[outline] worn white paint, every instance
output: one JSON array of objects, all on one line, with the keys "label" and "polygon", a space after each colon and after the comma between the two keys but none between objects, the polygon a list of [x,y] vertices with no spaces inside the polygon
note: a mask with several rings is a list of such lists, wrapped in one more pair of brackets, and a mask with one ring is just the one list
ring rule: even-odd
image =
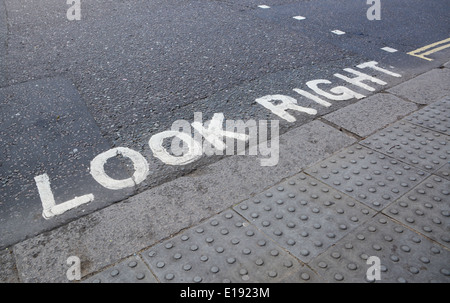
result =
[{"label": "worn white paint", "polygon": [[258,5],[259,8],[265,9],[269,9],[271,7],[267,5]]},{"label": "worn white paint", "polygon": [[216,151],[225,151],[226,145],[223,141],[225,137],[247,142],[249,140],[249,136],[244,133],[239,133],[227,131],[223,130],[224,114],[222,113],[215,113],[206,128],[201,121],[194,121],[191,125],[198,133],[204,137],[205,141],[212,145],[213,148],[208,147],[210,146],[205,145],[202,151],[209,156],[216,154],[221,154]]},{"label": "worn white paint", "polygon": [[80,197],[75,197],[74,199],[61,203],[57,205],[50,185],[50,180],[47,174],[42,174],[34,178],[36,184],[43,208],[43,212],[42,215],[45,219],[49,219],[57,215],[59,215],[67,211],[75,208],[81,205],[94,201],[94,195],[90,194],[84,195]]},{"label": "worn white paint", "polygon": [[338,73],[334,74],[334,76],[343,80],[349,83],[362,88],[372,92],[376,89],[362,82],[365,81],[370,81],[377,84],[382,85],[387,85],[387,83],[379,79],[363,73],[350,68],[345,68],[344,71],[355,75],[358,77],[352,78],[345,76]]},{"label": "worn white paint", "polygon": [[[145,180],[149,171],[147,160],[139,153],[126,147],[117,147],[102,153],[93,159],[90,166],[90,172],[93,178],[100,184],[106,188],[113,190],[117,190],[135,186]],[[112,158],[120,155],[132,160],[135,172],[132,177],[126,179],[118,180],[112,178],[106,174],[104,167],[107,161]]]},{"label": "worn white paint", "polygon": [[306,84],[309,88],[318,94],[323,96],[331,100],[342,101],[349,100],[354,98],[361,99],[365,97],[364,95],[355,92],[347,88],[342,86],[338,86],[331,89],[330,90],[333,94],[326,92],[318,87],[319,84],[331,84],[332,82],[328,80],[322,79],[318,79],[316,80],[308,81]]},{"label": "worn white paint", "polygon": [[389,47],[384,47],[380,49],[390,53],[394,53],[398,51],[399,50]]},{"label": "worn white paint", "polygon": [[332,104],[306,91],[296,88],[295,87],[294,91],[303,96],[325,107],[330,107]]},{"label": "worn white paint", "polygon": [[334,34],[339,35],[343,35],[346,33],[344,31],[338,30],[337,30],[330,31]]},{"label": "worn white paint", "polygon": [[[153,153],[153,155],[159,159],[166,164],[171,165],[185,165],[193,162],[197,160],[201,157],[202,153],[202,145],[189,135],[183,132],[175,131],[163,131],[165,132],[158,133],[152,136],[148,142],[149,146]],[[173,137],[177,137],[186,143],[188,147],[189,151],[182,156],[173,156],[164,148],[163,143],[164,139]]]},{"label": "worn white paint", "polygon": [[299,16],[294,16],[293,18],[297,20],[305,20],[306,18],[307,17]]},{"label": "worn white paint", "polygon": [[[302,107],[297,104],[297,100],[289,96],[283,95],[267,95],[257,99],[255,101],[271,111],[274,114],[289,122],[295,122],[296,118],[287,112],[287,110],[293,110],[311,115],[317,115],[317,110],[310,108]],[[274,101],[279,101],[282,102],[274,105]]]},{"label": "worn white paint", "polygon": [[377,71],[381,72],[394,77],[402,77],[401,75],[388,70],[382,68],[376,65],[379,63],[375,61],[370,61],[357,65],[357,67],[361,69],[370,68]]}]

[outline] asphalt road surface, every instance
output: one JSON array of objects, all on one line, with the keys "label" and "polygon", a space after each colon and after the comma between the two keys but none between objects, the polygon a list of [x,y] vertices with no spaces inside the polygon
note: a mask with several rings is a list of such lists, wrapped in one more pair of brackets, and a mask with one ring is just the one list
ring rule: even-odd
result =
[{"label": "asphalt road surface", "polygon": [[[318,112],[316,116],[294,111],[295,122],[286,122],[254,100],[269,95],[300,96],[292,89],[299,88],[312,93],[304,83],[317,79],[326,79],[337,85],[346,86],[359,93],[370,94],[332,75],[338,73],[347,75],[343,69],[354,68],[363,62],[376,61],[380,67],[402,75],[400,79],[372,70],[368,73],[387,82],[386,86],[370,83],[376,92],[441,65],[448,59],[449,48],[429,54],[430,61],[407,53],[450,37],[450,0],[381,0],[381,20],[368,20],[367,11],[372,6],[361,0],[122,0],[81,0],[81,20],[69,21],[66,14],[70,6],[61,0],[0,0],[0,249],[56,227],[154,186],[189,173],[202,166],[218,160],[220,156],[204,157],[187,165],[168,165],[153,155],[147,142],[153,135],[170,130],[174,121],[181,119],[194,122],[194,112],[201,112],[204,121],[211,119],[215,113],[223,113],[226,120],[280,120],[280,131],[284,132],[358,100],[334,101],[330,107],[321,107],[310,100],[300,104],[308,107],[314,105]],[[91,178],[90,163],[97,155],[116,147],[125,147],[137,152],[148,161],[149,171],[146,179],[135,186],[114,190],[106,188]],[[95,195],[95,200],[51,218],[43,217],[43,192],[39,192],[35,178],[44,174],[49,177],[52,193],[56,204],[91,193]],[[105,165],[105,172],[113,179],[126,179],[134,174],[132,162],[125,157],[113,157]]]}]

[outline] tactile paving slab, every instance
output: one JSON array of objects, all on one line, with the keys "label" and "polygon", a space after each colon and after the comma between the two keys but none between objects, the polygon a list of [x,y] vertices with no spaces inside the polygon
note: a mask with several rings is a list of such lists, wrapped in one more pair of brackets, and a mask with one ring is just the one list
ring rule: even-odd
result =
[{"label": "tactile paving slab", "polygon": [[447,179],[450,180],[450,162],[449,162],[443,166],[437,171],[433,174],[435,174],[439,176]]},{"label": "tactile paving slab", "polygon": [[404,120],[438,132],[448,135],[450,135],[450,95],[441,100],[434,103],[424,108],[405,118]]},{"label": "tactile paving slab", "polygon": [[190,229],[175,237],[165,241],[143,252],[141,255],[161,282],[181,282],[185,283],[214,282],[218,283],[229,282],[279,282],[298,270],[301,266],[300,262],[291,256],[232,210],[230,210],[215,216],[206,222]]},{"label": "tactile paving slab", "polygon": [[390,127],[378,132],[375,134],[360,142],[363,145],[412,165],[418,168],[431,172],[436,171],[450,160],[450,136],[413,124],[403,121],[399,121]]},{"label": "tactile paving slab", "polygon": [[450,181],[433,175],[428,178],[407,194],[383,211],[387,215],[395,219],[449,248],[450,248]]},{"label": "tactile paving slab", "polygon": [[148,268],[140,258],[139,256],[135,256],[128,258],[112,267],[96,274],[83,281],[83,283],[157,283],[157,281],[151,272]]},{"label": "tactile paving slab", "polygon": [[354,145],[338,153],[306,170],[307,173],[327,184],[339,190],[376,210],[382,209],[410,190],[430,175],[429,174],[385,155],[359,145]]},{"label": "tactile paving slab", "polygon": [[371,218],[376,213],[366,206],[305,174],[302,173],[234,207],[234,209],[290,253],[306,263],[335,243],[357,226]]},{"label": "tactile paving slab", "polygon": [[380,280],[375,282],[413,282],[417,283],[434,282],[450,283],[450,252],[443,247],[395,222],[380,213],[375,218],[359,227],[355,231],[344,238],[337,244],[313,261],[310,266],[329,282],[374,282],[365,276],[372,264],[366,264],[369,257],[374,256],[380,258]]},{"label": "tactile paving slab", "polygon": [[323,278],[319,276],[312,270],[306,265],[303,265],[300,269],[292,274],[281,281],[279,282],[282,283],[322,283],[326,281]]}]

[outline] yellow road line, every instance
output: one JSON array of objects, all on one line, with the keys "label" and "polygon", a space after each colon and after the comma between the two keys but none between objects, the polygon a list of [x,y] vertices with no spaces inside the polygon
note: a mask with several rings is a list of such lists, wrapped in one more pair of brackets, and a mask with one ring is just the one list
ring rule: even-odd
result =
[{"label": "yellow road line", "polygon": [[[420,48],[416,50],[412,51],[408,53],[407,54],[421,58],[429,61],[433,61],[434,60],[426,57],[426,56],[444,49],[450,47],[450,39],[449,37],[448,39],[442,40]],[[448,42],[449,44],[443,45],[439,47],[435,47],[442,44],[447,43]],[[425,51],[428,50],[430,51]]]}]

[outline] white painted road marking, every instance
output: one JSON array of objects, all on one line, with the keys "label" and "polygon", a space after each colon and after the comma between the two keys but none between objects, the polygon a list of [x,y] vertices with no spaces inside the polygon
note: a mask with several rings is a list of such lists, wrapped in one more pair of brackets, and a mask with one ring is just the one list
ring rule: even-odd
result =
[{"label": "white painted road marking", "polygon": [[258,5],[259,8],[265,9],[269,9],[271,7],[267,5]]},{"label": "white painted road marking", "polygon": [[302,16],[294,16],[293,18],[297,20],[305,20],[306,18]]},{"label": "white painted road marking", "polygon": [[[194,115],[194,122],[189,124],[186,120],[183,126],[175,121],[171,131],[165,131],[153,135],[148,142],[154,156],[167,165],[185,165],[199,159],[205,151],[201,144],[203,138],[217,150],[223,150],[226,146],[223,141],[224,137],[236,140],[249,141],[249,136],[245,132],[237,133],[233,131],[223,130],[224,113],[216,113],[205,128],[198,111]],[[107,151],[95,157],[91,162],[91,174],[96,181],[107,189],[117,190],[135,186],[145,180],[149,173],[149,166],[146,160],[140,153],[124,147],[118,147]],[[50,185],[50,181],[47,174],[34,177],[43,206],[43,217],[47,219],[94,200],[94,195],[90,194],[56,205]],[[292,89],[298,94],[324,107],[331,107],[331,103],[320,98],[322,96],[330,100],[341,101],[366,97],[344,86],[337,86],[330,88],[328,92],[317,86],[325,84],[333,84],[327,79],[316,79],[305,83],[317,96],[299,88]],[[267,95],[256,99],[255,101],[268,109],[274,114],[289,122],[295,122],[296,118],[286,111],[292,110],[310,115],[317,115],[317,109],[300,106],[295,98],[289,96],[277,94],[278,95]],[[278,121],[272,121],[272,132],[270,148],[268,146],[268,140],[260,140],[268,135],[261,132],[268,132],[266,128],[261,129],[267,121],[260,121],[259,152],[272,158],[261,160],[261,166],[272,166],[278,164],[278,133],[273,134],[274,129],[279,130]],[[108,160],[119,155],[128,158],[133,162],[135,172],[131,178],[116,181],[106,174],[104,166]],[[352,78],[336,73],[334,76],[354,85],[372,92],[376,89],[362,82],[367,81],[386,86],[386,82],[350,68],[346,68],[343,70],[356,76]],[[163,145],[164,139],[173,138],[188,144],[188,152],[183,152],[170,154]],[[376,61],[370,61],[357,65],[357,69],[364,69],[369,68],[393,77],[402,77],[401,75],[380,67]],[[250,124],[232,122],[229,129],[250,128]],[[193,138],[190,130],[191,124],[196,131]],[[188,132],[180,131],[180,128],[188,129]],[[261,143],[266,144],[264,148]]]},{"label": "white painted road marking", "polygon": [[385,47],[381,48],[381,49],[387,52],[394,53],[398,51],[398,50],[395,49],[390,47]]},{"label": "white painted road marking", "polygon": [[390,71],[382,68],[378,66],[378,62],[374,61],[371,61],[367,62],[357,65],[357,68],[363,69],[366,68],[370,68],[375,70],[386,74],[391,76],[399,78],[402,77],[401,75]]},{"label": "white painted road marking", "polygon": [[84,204],[94,201],[94,195],[90,194],[84,195],[80,197],[76,197],[73,199],[57,205],[52,191],[50,185],[50,180],[47,174],[43,174],[35,177],[35,180],[39,195],[40,196],[43,208],[43,214],[42,214],[45,219],[48,219]]},{"label": "white painted road marking", "polygon": [[382,86],[387,85],[387,83],[381,80],[376,78],[360,72],[350,68],[345,68],[344,71],[351,73],[358,76],[355,78],[349,78],[338,73],[334,74],[334,76],[354,85],[360,87],[364,89],[372,92],[375,91],[375,88],[369,86],[363,83],[363,81],[370,81],[377,84],[382,85]]},{"label": "white painted road marking", "polygon": [[[238,140],[247,142],[249,140],[249,136],[245,134],[240,134],[233,132],[225,131],[222,129],[223,125],[224,117],[223,113],[215,113],[208,126],[206,129],[200,121],[196,121],[191,124],[195,130],[197,130],[205,139],[208,142],[217,150],[221,151],[225,150],[226,146],[223,141],[223,137],[232,138]],[[207,155],[213,155],[214,151],[211,149],[205,151]]]},{"label": "white painted road marking", "polygon": [[346,87],[342,86],[338,86],[331,89],[330,90],[333,94],[326,92],[318,87],[319,84],[331,84],[332,82],[328,80],[324,79],[319,79],[315,80],[309,81],[306,84],[309,88],[318,94],[327,98],[327,99],[339,101],[344,101],[349,100],[354,98],[361,99],[365,97],[364,95],[355,92]]},{"label": "white painted road marking", "polygon": [[346,33],[343,31],[338,30],[335,30],[331,31],[331,32],[337,35],[343,35]]},{"label": "white painted road marking", "polygon": [[[185,165],[193,162],[197,160],[201,157],[202,153],[202,147],[200,143],[189,135],[183,132],[175,131],[163,131],[165,132],[158,133],[152,136],[149,140],[149,145],[155,157],[159,159],[164,163],[170,165]],[[181,156],[176,157],[171,155],[163,146],[163,140],[172,137],[177,137],[188,145],[189,152]]]},{"label": "white painted road marking", "polygon": [[[308,108],[297,105],[297,100],[289,96],[281,95],[266,95],[266,96],[256,99],[256,102],[268,109],[274,114],[289,122],[295,122],[296,118],[288,113],[287,110],[294,110],[299,112],[303,112],[310,115],[317,115],[317,110],[310,108]],[[272,101],[280,101],[282,102],[275,105]]]},{"label": "white painted road marking", "polygon": [[[102,153],[96,157],[91,161],[90,172],[93,178],[100,184],[106,188],[113,190],[117,190],[135,186],[137,184],[145,180],[149,171],[148,164],[145,158],[139,153],[128,148],[121,147],[117,147]],[[104,169],[104,166],[109,159],[119,155],[128,158],[132,160],[135,172],[131,178],[120,180],[113,179],[107,175]]]}]

